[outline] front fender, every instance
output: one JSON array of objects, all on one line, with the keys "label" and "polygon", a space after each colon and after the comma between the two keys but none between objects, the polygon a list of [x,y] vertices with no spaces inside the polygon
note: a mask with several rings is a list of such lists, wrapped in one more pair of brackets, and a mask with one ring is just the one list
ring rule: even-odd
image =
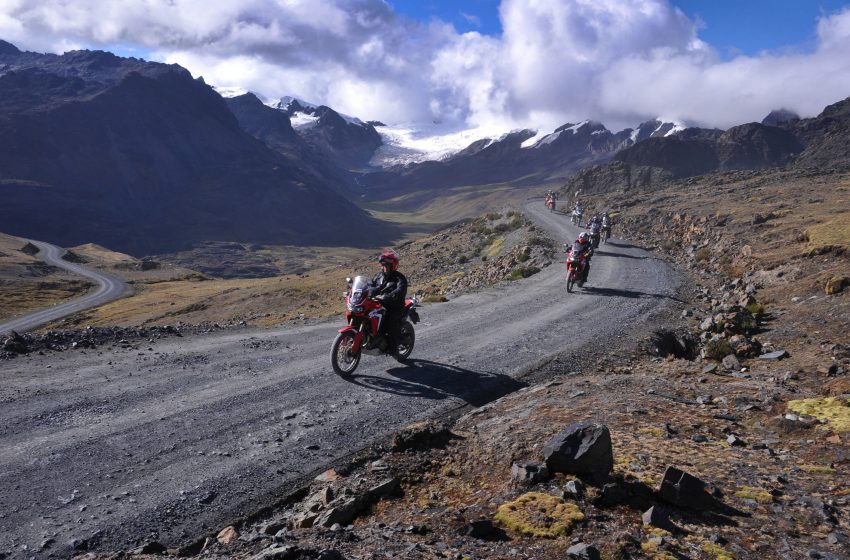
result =
[{"label": "front fender", "polygon": [[362,331],[355,329],[353,326],[349,325],[338,330],[339,333],[349,333],[353,335],[354,339],[350,351],[353,355],[360,351],[363,341],[364,335]]}]

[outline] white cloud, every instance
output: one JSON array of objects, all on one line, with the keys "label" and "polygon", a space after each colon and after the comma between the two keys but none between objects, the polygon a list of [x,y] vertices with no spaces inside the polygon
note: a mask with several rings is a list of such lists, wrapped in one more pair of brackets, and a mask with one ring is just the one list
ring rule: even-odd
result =
[{"label": "white cloud", "polygon": [[719,128],[762,118],[769,110],[783,106],[807,115],[817,114],[825,106],[850,94],[850,10],[822,17],[817,24],[817,44],[812,52],[785,51],[721,60],[699,37],[700,22],[692,21],[667,0],[502,0],[499,11],[505,33],[499,37],[457,32],[449,23],[419,23],[398,16],[384,0],[235,0],[211,3],[206,0],[127,0],[106,3],[94,0],[0,0],[0,37],[25,49],[55,52],[86,46],[93,48],[136,47],[152,53],[154,59],[181,64],[213,85],[241,86],[268,96],[294,95],[330,105],[347,114],[390,122],[421,120],[461,121],[471,126],[550,127],[591,118],[616,129],[659,115]]}]

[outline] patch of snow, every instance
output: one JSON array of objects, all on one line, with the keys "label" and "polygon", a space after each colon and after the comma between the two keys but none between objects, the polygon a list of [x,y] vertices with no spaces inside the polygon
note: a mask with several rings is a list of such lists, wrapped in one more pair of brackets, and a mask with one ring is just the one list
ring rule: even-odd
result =
[{"label": "patch of snow", "polygon": [[597,135],[604,134],[609,131],[603,129],[599,129],[601,130],[596,130],[591,133],[593,135]]},{"label": "patch of snow", "polygon": [[563,131],[557,131],[559,132],[550,133],[542,135],[539,133],[530,139],[525,141],[520,145],[524,148],[537,148],[552,143],[560,137]]},{"label": "patch of snow", "polygon": [[285,109],[294,102],[296,102],[300,105],[306,109],[314,109],[318,108],[318,105],[310,103],[298,98],[290,96],[284,96],[279,99],[278,104],[278,108]]},{"label": "patch of snow", "polygon": [[294,112],[290,117],[291,124],[293,128],[298,129],[302,129],[309,128],[315,125],[319,118],[316,116],[301,112]]},{"label": "patch of snow", "polygon": [[630,136],[630,140],[632,144],[636,144],[638,136],[640,132],[639,128],[635,128],[631,133]]},{"label": "patch of snow", "polygon": [[678,121],[673,121],[673,126],[665,135],[665,137],[673,135],[686,129],[687,127],[685,124]]},{"label": "patch of snow", "polygon": [[566,130],[571,131],[574,135],[580,129],[586,125],[589,124],[590,120],[586,120],[574,125]]},{"label": "patch of snow", "polygon": [[249,90],[238,86],[213,86],[213,89],[220,95],[225,98],[231,98],[240,96],[249,93]]},{"label": "patch of snow", "polygon": [[535,146],[541,139],[545,138],[548,134],[538,130],[535,135],[521,143],[521,148],[529,148]]},{"label": "patch of snow", "polygon": [[406,123],[404,124],[383,126],[376,129],[382,137],[383,145],[378,148],[370,163],[372,166],[385,167],[445,159],[479,140],[490,139],[488,146],[505,137],[503,130],[498,130],[493,127],[480,127],[469,129],[463,129],[440,123]]}]

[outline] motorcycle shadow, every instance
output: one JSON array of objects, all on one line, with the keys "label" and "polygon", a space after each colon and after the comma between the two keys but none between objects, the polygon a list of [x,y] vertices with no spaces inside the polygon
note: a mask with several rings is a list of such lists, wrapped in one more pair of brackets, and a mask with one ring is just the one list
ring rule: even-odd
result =
[{"label": "motorcycle shadow", "polygon": [[616,247],[627,248],[639,248],[635,245],[631,244],[621,241],[617,242],[610,240],[607,243],[607,245],[611,245]]},{"label": "motorcycle shadow", "polygon": [[649,298],[658,299],[668,299],[682,303],[684,303],[684,301],[673,296],[664,294],[650,293],[633,290],[629,290],[614,288],[606,288],[590,286],[586,285],[583,289],[585,293],[607,296],[623,297],[635,299],[645,299]]},{"label": "motorcycle shadow", "polygon": [[527,386],[527,384],[506,375],[489,372],[480,372],[442,363],[419,359],[408,359],[405,363],[390,367],[387,371],[391,378],[369,375],[354,375],[342,378],[355,385],[401,396],[415,397],[436,400],[456,397],[473,406],[481,406]]},{"label": "motorcycle shadow", "polygon": [[[594,250],[594,255],[609,256],[613,256],[619,258],[623,258],[636,259],[640,260],[652,258],[648,256],[640,256],[609,252],[602,250],[601,245],[600,248]],[[610,242],[609,245],[613,245]]]}]

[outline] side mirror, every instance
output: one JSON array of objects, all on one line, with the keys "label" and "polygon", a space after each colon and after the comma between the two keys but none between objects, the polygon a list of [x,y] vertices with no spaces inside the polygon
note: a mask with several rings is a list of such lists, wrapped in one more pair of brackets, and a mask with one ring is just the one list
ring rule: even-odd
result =
[{"label": "side mirror", "polygon": [[351,277],[346,277],[346,283],[350,286],[352,284],[353,280]]}]

